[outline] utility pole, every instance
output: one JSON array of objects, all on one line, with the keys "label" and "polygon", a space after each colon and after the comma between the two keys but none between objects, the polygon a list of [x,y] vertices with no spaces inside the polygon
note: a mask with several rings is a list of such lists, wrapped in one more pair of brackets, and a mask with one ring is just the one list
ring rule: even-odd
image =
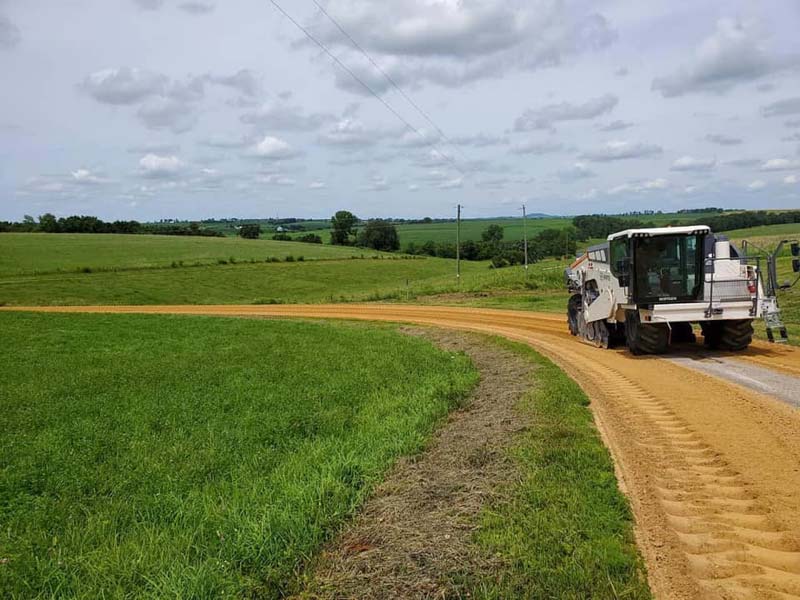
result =
[{"label": "utility pole", "polygon": [[526,208],[525,204],[522,205],[523,219],[524,248],[524,260],[525,278],[527,281],[528,275],[528,246],[526,216]]},{"label": "utility pole", "polygon": [[457,280],[459,287],[460,285],[461,272],[460,265],[460,238],[461,216],[461,211],[462,207],[459,203],[457,206],[457,239],[456,243],[457,265]]}]

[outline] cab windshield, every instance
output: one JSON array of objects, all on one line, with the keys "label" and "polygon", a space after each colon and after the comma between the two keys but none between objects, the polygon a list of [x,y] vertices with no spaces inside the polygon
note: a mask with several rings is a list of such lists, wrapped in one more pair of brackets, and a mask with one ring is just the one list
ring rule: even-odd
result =
[{"label": "cab windshield", "polygon": [[702,275],[701,260],[702,236],[692,235],[678,235],[674,236],[658,236],[634,239],[635,298],[639,302],[650,302],[691,301],[698,297],[702,287]]}]

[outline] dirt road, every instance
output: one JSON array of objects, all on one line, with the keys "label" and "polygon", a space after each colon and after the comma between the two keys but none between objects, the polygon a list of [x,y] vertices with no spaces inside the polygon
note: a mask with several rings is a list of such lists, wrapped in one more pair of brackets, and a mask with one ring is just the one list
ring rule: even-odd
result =
[{"label": "dirt road", "polygon": [[[59,307],[35,309],[50,312],[164,313],[231,316],[332,318],[407,322],[488,333],[527,343],[555,361],[579,382],[592,400],[592,408],[599,428],[616,461],[620,482],[630,499],[636,516],[638,540],[647,563],[651,585],[656,595],[663,598],[800,598],[800,413],[784,401],[674,361],[651,357],[633,357],[623,350],[600,350],[580,343],[568,335],[562,316],[513,311],[398,305],[334,305],[221,306]],[[800,350],[758,343],[746,354],[725,364],[750,363],[796,379],[800,396]],[[698,348],[683,351],[699,359],[708,354]]]}]

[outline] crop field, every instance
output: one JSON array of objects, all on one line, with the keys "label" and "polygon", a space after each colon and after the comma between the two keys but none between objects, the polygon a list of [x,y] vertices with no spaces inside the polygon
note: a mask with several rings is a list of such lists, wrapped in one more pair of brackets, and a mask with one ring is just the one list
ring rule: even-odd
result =
[{"label": "crop field", "polygon": [[0,277],[11,275],[108,270],[124,270],[217,264],[225,262],[265,261],[272,258],[283,260],[290,255],[295,258],[302,256],[306,260],[329,259],[345,259],[354,256],[381,254],[376,252],[350,248],[265,240],[245,240],[237,238],[225,238],[174,236],[90,234],[25,234],[3,233],[0,237]]},{"label": "crop field", "polygon": [[398,455],[418,452],[437,421],[458,403],[476,382],[476,372],[466,357],[439,351],[429,343],[382,327],[191,317],[41,315],[0,314],[5,343],[15,349],[0,362],[0,408],[4,441],[0,455],[0,589],[4,598],[167,598],[275,597],[284,592],[305,560],[355,509]]}]

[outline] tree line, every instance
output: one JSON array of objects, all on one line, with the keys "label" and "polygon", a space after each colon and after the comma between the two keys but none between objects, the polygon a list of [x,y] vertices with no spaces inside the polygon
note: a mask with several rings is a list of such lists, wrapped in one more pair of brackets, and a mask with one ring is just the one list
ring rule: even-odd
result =
[{"label": "tree line", "polygon": [[221,233],[214,230],[201,227],[198,223],[191,223],[187,225],[169,224],[144,224],[134,220],[127,221],[121,220],[106,222],[94,216],[76,215],[58,218],[50,212],[40,216],[38,220],[26,214],[22,222],[0,222],[0,232],[42,233],[113,234],[145,234],[187,236],[222,237]]},{"label": "tree line", "polygon": [[[786,211],[746,211],[723,213],[723,209],[716,208],[690,209],[678,212],[682,214],[690,214],[702,212],[720,213],[710,216],[701,218],[698,224],[707,225],[715,232],[719,232],[771,225],[793,223],[800,223],[800,211],[796,210]],[[655,223],[617,216],[595,214],[577,216],[573,218],[572,223],[577,233],[578,239],[582,241],[593,238],[604,238],[613,233],[634,228],[649,228],[656,227]],[[675,220],[668,225],[680,225],[681,221]]]},{"label": "tree line", "polygon": [[[366,247],[374,250],[391,252],[400,250],[399,235],[393,222],[379,219],[371,219],[363,223],[352,213],[348,211],[339,211],[331,218],[331,243],[336,245]],[[482,234],[481,240],[466,240],[460,244],[460,255],[462,259],[470,261],[483,261],[490,260],[495,267],[500,267],[525,263],[524,241],[504,241],[504,227],[492,223]],[[577,245],[577,234],[574,228],[548,229],[540,232],[528,241],[528,261],[533,262],[549,256],[575,255]],[[421,244],[410,243],[403,248],[404,253],[412,255],[423,255],[444,258],[457,258],[457,248],[456,243],[428,241]]]}]

